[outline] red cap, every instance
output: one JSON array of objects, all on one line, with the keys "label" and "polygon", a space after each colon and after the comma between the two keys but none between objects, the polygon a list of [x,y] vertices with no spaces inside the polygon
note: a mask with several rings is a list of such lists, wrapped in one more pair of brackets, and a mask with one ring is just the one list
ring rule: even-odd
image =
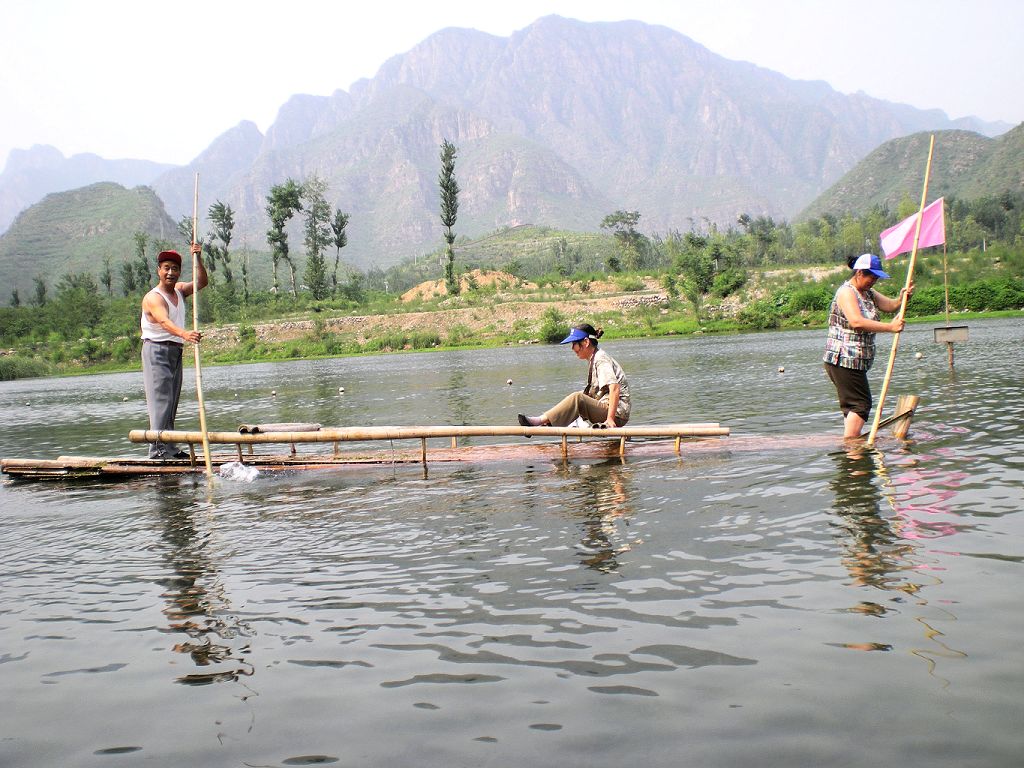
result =
[{"label": "red cap", "polygon": [[173,261],[180,267],[182,263],[182,257],[177,251],[171,250],[160,251],[157,257],[158,266],[161,262],[168,261]]}]

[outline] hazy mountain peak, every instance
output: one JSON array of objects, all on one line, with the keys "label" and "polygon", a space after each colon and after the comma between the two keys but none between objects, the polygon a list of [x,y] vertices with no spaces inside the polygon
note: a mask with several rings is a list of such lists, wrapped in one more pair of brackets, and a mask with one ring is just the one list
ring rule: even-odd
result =
[{"label": "hazy mountain peak", "polygon": [[29,169],[54,167],[64,160],[64,155],[56,148],[51,145],[35,144],[29,150],[17,149],[12,149],[9,154],[4,169],[4,174],[21,172]]}]

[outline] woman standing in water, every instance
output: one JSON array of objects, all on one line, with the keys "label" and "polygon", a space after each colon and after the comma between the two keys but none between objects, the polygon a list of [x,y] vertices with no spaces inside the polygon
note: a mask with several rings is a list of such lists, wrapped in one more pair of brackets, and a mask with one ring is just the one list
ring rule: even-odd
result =
[{"label": "woman standing in water", "polygon": [[900,310],[904,292],[909,297],[913,292],[913,283],[901,290],[896,298],[887,297],[873,289],[875,282],[891,277],[882,270],[879,257],[871,254],[863,254],[848,261],[853,274],[836,292],[830,309],[828,334],[823,358],[826,372],[836,388],[841,411],[844,415],[844,438],[858,438],[870,412],[872,401],[867,375],[875,356],[875,334],[880,332],[897,333],[903,330],[905,323],[902,313],[886,324],[878,320],[880,312],[892,313]]},{"label": "woman standing in water", "polygon": [[629,386],[621,366],[606,352],[598,348],[598,340],[603,334],[602,329],[596,329],[590,324],[585,323],[572,327],[569,334],[560,344],[569,344],[578,358],[589,363],[587,386],[582,392],[574,392],[540,416],[532,417],[519,414],[518,419],[521,426],[567,426],[580,417],[599,427],[613,427],[625,425],[630,416],[630,401]]}]

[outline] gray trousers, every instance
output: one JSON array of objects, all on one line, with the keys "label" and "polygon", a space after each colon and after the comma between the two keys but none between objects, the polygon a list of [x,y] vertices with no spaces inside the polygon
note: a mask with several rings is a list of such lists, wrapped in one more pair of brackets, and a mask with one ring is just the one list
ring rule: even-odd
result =
[{"label": "gray trousers", "polygon": [[[142,346],[142,360],[144,384],[148,410],[150,430],[173,430],[183,378],[183,346],[178,345],[144,342]],[[168,458],[176,452],[177,446],[172,443],[155,442],[150,444],[149,458]]]}]

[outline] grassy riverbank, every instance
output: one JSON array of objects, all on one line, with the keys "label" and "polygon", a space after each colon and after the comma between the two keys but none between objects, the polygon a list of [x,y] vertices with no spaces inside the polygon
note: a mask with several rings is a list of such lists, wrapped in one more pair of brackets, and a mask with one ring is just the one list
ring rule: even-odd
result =
[{"label": "grassy riverbank", "polygon": [[[700,334],[726,334],[775,329],[825,328],[831,295],[846,273],[844,269],[815,266],[754,271],[742,290],[723,297],[704,296],[696,305],[665,289],[655,276],[623,275],[612,281],[568,281],[539,287],[499,273],[471,274],[465,292],[450,298],[429,282],[366,313],[346,302],[324,302],[279,318],[205,326],[201,360],[210,365],[322,358],[422,350],[460,349],[558,342],[571,323],[584,319],[606,329],[606,339],[663,337]],[[134,334],[111,337],[91,337],[69,342],[54,337],[8,349],[0,357],[0,380],[29,377],[138,370],[140,341]],[[977,281],[957,288],[952,297],[959,305],[974,302],[984,308],[999,298],[1013,306],[1024,307],[1024,283],[1016,278],[999,281]],[[908,311],[910,322],[944,324],[946,315],[928,311],[941,308],[940,295],[933,287],[919,289]],[[984,316],[1024,316],[1024,309],[951,314],[951,322],[961,323]],[[126,304],[124,312],[136,313],[134,306]]]}]

